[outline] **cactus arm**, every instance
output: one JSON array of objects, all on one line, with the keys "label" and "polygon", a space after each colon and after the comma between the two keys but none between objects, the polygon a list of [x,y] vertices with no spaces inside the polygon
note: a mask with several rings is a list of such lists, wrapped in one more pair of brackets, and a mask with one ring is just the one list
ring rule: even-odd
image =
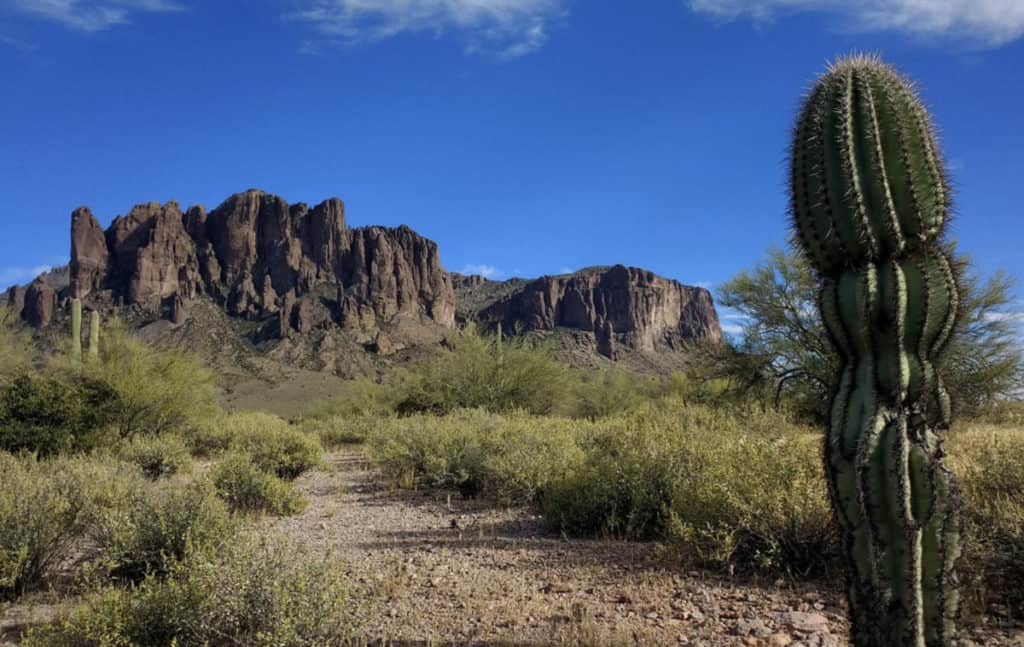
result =
[{"label": "cactus arm", "polygon": [[76,364],[81,362],[82,356],[82,342],[81,338],[82,326],[82,306],[81,301],[77,298],[71,299],[71,345],[72,359]]}]

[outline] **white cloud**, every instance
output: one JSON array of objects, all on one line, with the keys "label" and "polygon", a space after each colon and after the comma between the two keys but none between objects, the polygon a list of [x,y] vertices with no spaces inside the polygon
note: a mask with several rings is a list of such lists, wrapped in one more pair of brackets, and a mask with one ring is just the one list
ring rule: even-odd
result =
[{"label": "white cloud", "polygon": [[182,11],[184,7],[172,0],[0,0],[0,5],[8,4],[18,11],[60,23],[69,28],[81,31],[92,32],[102,31],[118,25],[128,24],[133,14],[147,12],[165,12]]},{"label": "white cloud", "polygon": [[942,37],[970,41],[989,46],[998,46],[1014,40],[1024,35],[1024,3],[1019,0],[687,0],[692,10],[726,20],[750,18],[756,21],[767,21],[779,15],[810,11],[835,14],[849,21],[849,26],[855,30],[896,30],[923,36]]},{"label": "white cloud", "polygon": [[[303,0],[301,8],[286,17],[310,24],[325,38],[345,44],[378,41],[406,33],[431,33],[438,36],[448,32],[458,33],[464,40],[466,53],[490,53],[502,59],[512,59],[534,52],[546,43],[550,24],[566,13],[565,6],[567,0]],[[315,48],[308,42],[302,47],[307,51]]]},{"label": "white cloud", "polygon": [[505,275],[505,273],[493,266],[484,264],[474,265],[476,264],[467,264],[460,270],[459,274],[470,275],[478,275],[490,279],[494,279],[499,278]]},{"label": "white cloud", "polygon": [[708,281],[700,281],[690,284],[694,286],[710,290],[713,284],[712,282]]},{"label": "white cloud", "polygon": [[995,321],[1008,322],[1018,324],[1024,324],[1024,312],[996,312],[994,313],[986,313],[983,318],[987,321]]},{"label": "white cloud", "polygon": [[36,267],[28,268],[10,267],[0,269],[0,289],[5,289],[12,285],[21,284],[29,282],[39,275],[51,270],[53,266],[47,265],[41,265]]},{"label": "white cloud", "polygon": [[575,273],[573,269],[567,266],[564,266],[559,269],[559,274],[570,274]]}]

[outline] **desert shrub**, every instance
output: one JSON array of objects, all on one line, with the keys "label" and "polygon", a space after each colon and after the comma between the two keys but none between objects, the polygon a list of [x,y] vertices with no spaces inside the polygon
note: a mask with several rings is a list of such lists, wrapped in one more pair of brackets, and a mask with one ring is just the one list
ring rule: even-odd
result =
[{"label": "desert shrub", "polygon": [[566,412],[578,417],[593,419],[604,418],[637,408],[657,397],[664,388],[663,383],[655,378],[640,376],[618,369],[607,369],[586,374],[577,383],[575,391],[575,410]]},{"label": "desert shrub", "polygon": [[444,413],[463,408],[480,408],[493,412],[521,410],[536,414],[547,414],[557,410],[570,395],[574,376],[566,366],[558,362],[547,348],[533,343],[524,336],[505,340],[480,336],[470,330],[451,342],[451,351],[441,351],[409,372],[400,373],[391,382],[399,395],[395,410],[404,415],[422,412]]},{"label": "desert shrub", "polygon": [[1019,585],[1024,579],[1024,450],[1024,431],[1019,427],[1001,427],[981,425],[958,431],[949,441],[949,464],[959,478],[964,506],[967,538],[961,569],[967,580],[967,597],[971,610],[985,613],[990,602],[1000,601],[1008,604],[1017,615],[1024,612],[1024,592]]},{"label": "desert shrub", "polygon": [[22,374],[0,388],[0,449],[12,452],[27,451],[47,456],[63,452],[87,450],[104,443],[104,432],[116,423],[117,395],[101,382],[68,374],[44,375]]},{"label": "desert shrub", "polygon": [[302,421],[299,426],[303,433],[318,439],[323,447],[333,448],[345,445],[360,444],[365,442],[381,426],[389,424],[390,414],[381,415],[362,415],[350,416],[336,415],[308,418]]},{"label": "desert shrub", "polygon": [[329,556],[321,558],[279,543],[248,540],[221,544],[216,551],[198,552],[172,565],[165,578],[148,578],[134,589],[108,588],[97,593],[89,605],[63,618],[53,626],[31,632],[22,643],[27,647],[67,646],[94,647],[141,645],[249,645],[269,647],[298,647],[306,645],[343,645],[351,639],[354,625],[353,617],[360,601],[344,578],[342,564]]},{"label": "desert shrub", "polygon": [[30,455],[16,457],[0,452],[0,598],[19,594],[44,584],[54,571],[70,558],[81,540],[92,531],[108,511],[122,507],[132,492],[142,485],[141,475],[132,467],[112,460],[82,456],[41,461]]},{"label": "desert shrub", "polygon": [[831,519],[818,456],[818,438],[772,414],[751,414],[668,401],[598,423],[582,440],[585,457],[578,469],[549,484],[541,503],[544,516],[555,529],[577,535],[607,535],[631,538],[669,538],[690,559],[742,569],[797,570],[805,572],[824,568],[828,564],[832,543]]},{"label": "desert shrub", "polygon": [[113,401],[116,428],[121,438],[130,438],[139,434],[159,435],[170,432],[185,433],[218,411],[213,375],[200,361],[181,351],[155,349],[132,337],[115,322],[105,329],[100,346],[100,361],[84,363],[81,374],[103,385],[117,396]]},{"label": "desert shrub", "polygon": [[122,460],[139,466],[145,476],[151,479],[156,479],[178,473],[187,472],[192,466],[190,448],[182,438],[176,435],[166,435],[164,436],[138,436],[120,445],[117,450],[117,456]]},{"label": "desert shrub", "polygon": [[579,424],[568,419],[517,414],[498,415],[479,410],[462,410],[446,416],[421,415],[389,420],[388,424],[378,426],[369,438],[370,457],[400,487],[428,486],[457,488],[468,496],[482,494],[502,503],[525,503],[537,500],[549,480],[573,469],[583,456],[576,442],[573,426]]},{"label": "desert shrub", "polygon": [[210,457],[218,455],[228,450],[234,438],[234,432],[231,421],[234,416],[223,412],[219,412],[195,423],[179,434],[184,440],[188,446],[192,455],[200,457]]},{"label": "desert shrub", "polygon": [[250,456],[239,453],[229,455],[212,471],[212,478],[218,494],[227,504],[232,511],[251,512],[268,512],[279,515],[295,514],[302,511],[306,505],[305,500],[293,490],[290,484],[255,464]]},{"label": "desert shrub", "polygon": [[0,381],[4,381],[23,373],[30,366],[35,353],[31,336],[12,309],[6,305],[0,305]]},{"label": "desert shrub", "polygon": [[100,561],[104,570],[115,576],[137,581],[147,574],[164,574],[172,562],[181,560],[196,551],[202,551],[218,545],[231,535],[235,527],[224,502],[218,498],[212,486],[206,482],[198,482],[184,486],[154,485],[136,490],[127,505],[112,509],[106,514],[93,536],[102,549]]},{"label": "desert shrub", "polygon": [[224,423],[231,438],[230,449],[249,455],[257,466],[283,479],[290,480],[321,464],[323,450],[317,438],[304,432],[296,426],[289,425],[285,420],[271,414],[255,412],[230,415]]}]

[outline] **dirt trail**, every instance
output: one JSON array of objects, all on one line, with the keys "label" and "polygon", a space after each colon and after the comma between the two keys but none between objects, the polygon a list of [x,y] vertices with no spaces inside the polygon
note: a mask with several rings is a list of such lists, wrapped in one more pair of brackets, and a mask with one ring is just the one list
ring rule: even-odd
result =
[{"label": "dirt trail", "polygon": [[[346,452],[328,456],[329,469],[304,475],[296,484],[311,502],[307,512],[294,517],[265,520],[264,526],[284,534],[293,541],[336,554],[356,580],[382,592],[383,600],[365,614],[364,636],[403,644],[514,645],[547,644],[624,645],[751,645],[819,647],[844,645],[847,627],[838,590],[822,591],[805,585],[722,580],[697,572],[683,572],[658,565],[655,545],[633,542],[565,540],[546,532],[538,518],[525,509],[501,510],[441,492],[394,492],[369,468],[361,454]],[[1024,629],[1018,630],[973,637],[983,645],[1024,645]]]}]

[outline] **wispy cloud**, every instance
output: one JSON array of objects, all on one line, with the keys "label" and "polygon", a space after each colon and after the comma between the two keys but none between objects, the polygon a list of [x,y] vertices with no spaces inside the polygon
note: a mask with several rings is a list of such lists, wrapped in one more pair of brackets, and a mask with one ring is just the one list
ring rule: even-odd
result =
[{"label": "wispy cloud", "polygon": [[763,22],[783,15],[801,12],[816,12],[833,14],[844,20],[851,29],[868,31],[893,30],[929,37],[945,37],[993,47],[1008,43],[1024,35],[1024,3],[1019,0],[687,0],[691,10],[725,20],[747,18]]},{"label": "wispy cloud", "polygon": [[506,273],[493,266],[484,264],[467,264],[460,270],[459,274],[470,275],[478,275],[490,279],[496,279],[505,276]]},{"label": "wispy cloud", "polygon": [[173,0],[0,0],[0,6],[9,6],[19,12],[59,23],[71,29],[86,32],[98,32],[116,26],[130,23],[132,15],[140,13],[160,13],[182,11],[184,7]]},{"label": "wispy cloud", "polygon": [[0,268],[0,289],[6,289],[12,285],[22,284],[30,281],[39,275],[52,269],[51,265],[42,265],[30,268],[18,267],[14,267]]},{"label": "wispy cloud", "polygon": [[[438,36],[454,32],[463,40],[465,52],[494,55],[501,59],[517,58],[535,51],[546,43],[551,24],[566,13],[566,0],[304,0],[298,10],[288,14],[287,18],[309,24],[324,38],[333,43],[353,44],[383,40],[407,33],[428,33]],[[304,52],[316,49],[316,41],[307,41],[303,46]]]}]

